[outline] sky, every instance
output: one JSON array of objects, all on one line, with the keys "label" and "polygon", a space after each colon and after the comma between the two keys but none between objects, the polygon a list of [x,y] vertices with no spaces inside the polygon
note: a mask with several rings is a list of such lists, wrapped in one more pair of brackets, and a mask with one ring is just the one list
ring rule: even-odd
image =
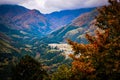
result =
[{"label": "sky", "polygon": [[0,4],[14,4],[12,5],[16,4],[14,5],[20,5],[25,7],[29,9],[36,9],[40,11],[42,13],[46,14],[57,11],[66,10],[76,9],[83,8],[87,8],[100,6],[108,4],[107,1],[109,0],[0,0]]}]

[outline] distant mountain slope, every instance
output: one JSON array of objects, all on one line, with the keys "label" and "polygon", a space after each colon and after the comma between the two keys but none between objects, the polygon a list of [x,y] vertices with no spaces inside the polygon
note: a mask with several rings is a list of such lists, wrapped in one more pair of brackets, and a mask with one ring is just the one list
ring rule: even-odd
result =
[{"label": "distant mountain slope", "polygon": [[21,6],[15,5],[0,5],[0,24],[4,24],[8,27],[12,29],[18,30],[22,30],[29,33],[36,35],[40,35],[41,36],[45,34],[46,33],[52,29],[49,28],[49,24],[47,20],[44,16],[44,15],[39,12],[40,11],[34,10],[30,10],[25,8]]},{"label": "distant mountain slope", "polygon": [[11,18],[18,15],[22,14],[28,11],[29,11],[29,10],[21,6],[15,5],[0,5],[0,16],[4,16],[5,18],[8,17],[6,18]]},{"label": "distant mountain slope", "polygon": [[[10,54],[12,58],[13,57],[22,56],[27,54],[32,56],[35,57],[37,53],[41,55],[41,58],[46,52],[49,56],[49,51],[50,49],[48,45],[40,42],[40,38],[47,34],[47,33],[51,31],[51,30],[49,26],[50,25],[46,17],[38,11],[36,10],[30,10],[25,8],[21,6],[15,5],[0,5],[0,55],[4,56],[3,57],[8,54]],[[5,58],[6,59],[7,55]],[[42,59],[44,59],[43,57]],[[56,55],[56,52],[55,53]],[[9,59],[9,56],[8,57]],[[3,60],[4,62],[4,59]]]},{"label": "distant mountain slope", "polygon": [[26,32],[28,32],[35,35],[43,36],[52,31],[53,30],[55,30],[62,27],[62,26],[66,26],[64,25],[71,23],[71,21],[77,17],[81,14],[84,13],[89,12],[95,8],[76,9],[78,10],[66,10],[58,12],[54,12],[50,14],[41,14],[39,11],[35,10],[30,10],[21,6],[15,5],[0,5],[0,23],[3,24],[4,24],[10,28],[17,30],[22,30]]},{"label": "distant mountain slope", "polygon": [[[14,48],[9,48],[6,46],[4,46],[4,49],[8,48],[8,50],[11,49],[11,51],[15,51],[13,49],[17,50],[17,49],[24,53],[28,53],[27,52],[31,55],[36,55],[36,54],[38,50],[38,47],[37,50],[33,51],[39,45],[41,45],[40,39],[44,36],[48,34],[47,33],[51,32],[52,29],[54,29],[58,28],[57,25],[62,26],[63,24],[67,27],[64,27],[56,31],[49,35],[48,36],[45,40],[43,39],[44,42],[48,42],[46,41],[53,42],[60,42],[64,41],[65,37],[70,34],[68,32],[72,30],[80,28],[78,27],[80,26],[75,26],[70,24],[70,25],[65,25],[68,24],[69,23],[75,18],[83,13],[89,12],[90,11],[94,9],[94,8],[83,9],[73,10],[67,10],[59,12],[55,12],[50,14],[45,15],[40,13],[39,11],[35,10],[30,10],[21,6],[15,5],[0,5],[0,40],[4,43],[10,44],[9,45]],[[53,22],[56,21],[55,24],[50,23]],[[37,43],[38,45],[36,45]],[[2,49],[1,50],[2,52]]]},{"label": "distant mountain slope", "polygon": [[63,27],[53,32],[46,37],[41,40],[42,41],[48,43],[55,43],[66,42],[64,41],[68,38],[74,41],[85,43],[86,43],[86,41],[84,37],[84,34],[87,32],[93,32],[94,30],[92,29],[95,29],[91,27],[94,27],[90,24],[93,22],[94,22],[95,17],[98,13],[97,10],[93,10],[93,11],[83,14],[78,17],[71,22],[70,24]]},{"label": "distant mountain slope", "polygon": [[92,11],[92,10],[96,8],[84,8],[82,9],[70,10],[66,10],[58,12],[54,12],[50,14],[45,15],[50,23],[51,25],[51,29],[56,29],[61,28],[61,27],[66,25],[67,24],[71,23],[73,19],[74,19],[80,15],[81,14]]},{"label": "distant mountain slope", "polygon": [[[21,6],[15,5],[0,5],[0,41],[7,44],[12,47],[8,47],[4,45],[3,49],[1,47],[1,53],[3,51],[4,53],[4,50],[9,51],[11,50],[11,53],[17,50],[21,52],[19,53],[28,54],[29,52],[29,55],[35,56],[37,52],[41,52],[41,50],[39,46],[43,44],[43,43],[40,42],[50,43],[55,42],[59,43],[60,42],[64,42],[66,38],[75,39],[79,34],[85,32],[79,27],[84,27],[89,24],[90,20],[93,20],[93,18],[91,18],[94,13],[87,13],[85,12],[88,12],[94,9],[95,8],[84,9],[63,11],[59,12],[57,12],[45,15],[36,10],[30,10],[25,8]],[[59,25],[66,24],[70,23],[70,24],[57,30],[57,31],[52,32],[51,34],[44,38],[41,38],[44,36],[48,34],[54,27],[54,29],[58,28],[51,25],[56,25],[51,23],[52,21],[53,23],[56,19],[56,24]],[[76,18],[76,16],[83,14],[82,13],[86,13],[82,15],[86,15],[86,18],[85,16],[82,18],[80,16],[80,21],[78,16],[78,18],[74,20],[72,19]],[[79,21],[82,22],[83,20],[85,21],[84,22],[82,26],[78,25]],[[1,42],[0,45],[3,45]],[[83,18],[85,17],[85,20]],[[16,53],[18,53],[17,51]],[[64,20],[65,19],[67,20]],[[85,22],[86,21],[88,22]],[[60,24],[61,23],[63,24]]]},{"label": "distant mountain slope", "polygon": [[[79,35],[79,31],[81,31],[80,26],[75,26],[78,25],[78,21],[76,20],[72,22],[72,20],[81,14],[88,12],[94,9],[94,8],[79,10],[75,10],[65,11],[53,13],[46,15],[40,13],[39,11],[35,10],[30,10],[25,8],[21,6],[15,5],[0,5],[0,64],[3,64],[0,66],[2,66],[0,70],[0,77],[3,76],[1,77],[8,78],[2,75],[8,74],[12,74],[7,71],[10,70],[9,65],[14,64],[23,56],[27,54],[41,61],[48,67],[48,71],[51,71],[58,67],[59,65],[67,63],[67,64],[71,62],[71,60],[66,59],[64,55],[59,51],[55,49],[51,50],[47,43],[52,42],[64,42],[67,36],[67,38],[75,39],[78,36],[73,36],[76,35],[78,31],[78,35]],[[52,31],[53,30],[59,28],[61,29],[59,29],[52,33],[45,38],[41,40],[42,36],[43,37]],[[66,26],[64,27],[60,28],[63,24],[64,25]],[[67,25],[66,24],[70,23],[71,24]],[[4,80],[8,80],[6,79],[1,79]],[[84,31],[83,29],[82,33]],[[73,33],[74,31],[74,35]],[[5,74],[4,72],[5,70]]]},{"label": "distant mountain slope", "polygon": [[49,23],[45,17],[43,17],[45,16],[38,11],[36,10],[31,10],[21,15],[17,16],[16,16],[12,19],[12,23],[15,23],[17,27],[21,29],[21,30],[25,30],[33,33],[36,33],[36,35],[39,34],[40,35],[41,34],[42,35],[47,33],[52,30],[50,29],[49,24]]}]

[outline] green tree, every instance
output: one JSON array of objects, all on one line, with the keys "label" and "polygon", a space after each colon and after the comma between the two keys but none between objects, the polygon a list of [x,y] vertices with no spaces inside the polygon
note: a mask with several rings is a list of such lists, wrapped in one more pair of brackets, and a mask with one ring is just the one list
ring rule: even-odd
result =
[{"label": "green tree", "polygon": [[47,75],[46,71],[42,68],[42,65],[31,57],[27,55],[25,56],[24,56],[16,66],[15,65],[13,76],[13,80],[42,80],[46,77],[44,76],[48,76]]},{"label": "green tree", "polygon": [[[71,53],[70,57],[72,57],[74,61],[73,61],[72,65],[72,69],[73,73],[77,74],[81,77],[79,79],[83,80],[87,79],[85,80],[119,80],[120,76],[120,68],[119,70],[120,64],[120,44],[119,46],[120,40],[120,33],[119,35],[120,29],[120,1],[116,0],[109,0],[109,4],[110,3],[108,6],[104,6],[97,11],[99,11],[99,15],[96,18],[96,24],[99,28],[103,30],[105,32],[101,32],[96,30],[96,36],[91,36],[88,34],[86,34],[86,37],[90,43],[88,44],[81,44],[74,42],[70,40],[68,40],[68,42],[72,47],[75,53],[74,54],[73,56]],[[77,58],[76,56],[77,54]],[[76,80],[78,80],[77,78]]]},{"label": "green tree", "polygon": [[72,80],[70,79],[72,75],[70,67],[66,65],[62,65],[58,67],[57,71],[52,74],[51,80]]}]

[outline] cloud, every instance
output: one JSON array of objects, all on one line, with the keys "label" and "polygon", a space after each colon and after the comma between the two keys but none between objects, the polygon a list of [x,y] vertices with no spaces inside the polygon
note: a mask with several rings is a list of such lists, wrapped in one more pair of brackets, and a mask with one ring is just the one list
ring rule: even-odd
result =
[{"label": "cloud", "polygon": [[107,1],[109,0],[47,0],[47,3],[46,1],[45,6],[51,8],[49,7],[54,7],[60,9],[73,9],[80,8],[93,7],[99,6],[107,4]]},{"label": "cloud", "polygon": [[17,1],[13,0],[0,0],[0,4],[18,4],[24,2],[23,0],[15,0]]},{"label": "cloud", "polygon": [[36,9],[43,13],[51,13],[51,12],[63,10],[72,9],[84,8],[93,7],[101,6],[107,4],[107,1],[109,0],[1,0],[0,3],[1,4],[16,4],[21,5],[27,8],[32,9]]}]

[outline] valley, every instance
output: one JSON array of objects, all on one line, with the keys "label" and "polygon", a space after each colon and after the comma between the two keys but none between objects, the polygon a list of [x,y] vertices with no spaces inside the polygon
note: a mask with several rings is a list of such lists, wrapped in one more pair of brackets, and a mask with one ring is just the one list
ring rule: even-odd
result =
[{"label": "valley", "polygon": [[120,33],[119,35],[120,29],[120,0],[1,0],[0,3],[0,80],[119,80],[120,78]]},{"label": "valley", "polygon": [[[84,35],[88,30],[88,32],[92,32],[91,22],[95,19],[93,18],[97,15],[97,11],[96,13],[95,8],[90,8],[71,10],[65,10],[60,12],[56,12],[49,14],[43,14],[36,10],[30,10],[24,7],[16,5],[0,5],[0,57],[1,55],[0,63],[1,65],[0,66],[2,66],[0,70],[0,74],[2,74],[3,73],[7,75],[1,75],[3,78],[8,77],[6,72],[6,65],[7,67],[10,66],[12,64],[17,64],[22,57],[26,55],[28,55],[32,57],[43,64],[48,73],[53,73],[60,65],[65,64],[70,65],[72,61],[72,60],[69,56],[70,53],[73,53],[71,46],[67,44],[66,39],[70,39],[77,42],[83,43],[87,43],[84,37]],[[11,67],[7,68],[10,69]],[[11,74],[10,72],[9,75]]]}]

